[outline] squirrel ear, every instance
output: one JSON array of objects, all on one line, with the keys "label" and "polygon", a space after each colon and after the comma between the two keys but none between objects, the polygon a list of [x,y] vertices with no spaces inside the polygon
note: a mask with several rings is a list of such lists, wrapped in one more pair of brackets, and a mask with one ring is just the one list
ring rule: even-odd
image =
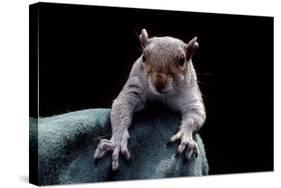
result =
[{"label": "squirrel ear", "polygon": [[197,37],[195,37],[187,44],[186,51],[186,57],[188,61],[192,59],[194,52],[198,49],[199,45],[199,43],[197,41]]},{"label": "squirrel ear", "polygon": [[143,48],[147,45],[148,37],[148,35],[146,29],[142,29],[140,36],[139,34],[139,38],[142,48]]}]

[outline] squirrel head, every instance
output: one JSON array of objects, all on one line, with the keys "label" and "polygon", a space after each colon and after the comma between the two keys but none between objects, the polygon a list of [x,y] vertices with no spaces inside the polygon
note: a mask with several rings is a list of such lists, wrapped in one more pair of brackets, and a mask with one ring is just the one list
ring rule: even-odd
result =
[{"label": "squirrel head", "polygon": [[175,87],[180,85],[185,82],[189,65],[187,64],[192,63],[192,58],[194,53],[199,45],[197,41],[197,37],[194,37],[190,42],[186,43],[178,39],[171,37],[155,37],[149,38],[146,30],[143,28],[139,37],[143,52],[141,56],[142,65],[149,82],[149,86],[153,93],[159,95],[163,94],[167,94],[173,91]]}]

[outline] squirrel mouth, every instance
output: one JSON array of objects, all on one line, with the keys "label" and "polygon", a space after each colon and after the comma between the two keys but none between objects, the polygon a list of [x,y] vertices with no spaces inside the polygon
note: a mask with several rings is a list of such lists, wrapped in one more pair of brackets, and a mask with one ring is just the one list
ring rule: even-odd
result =
[{"label": "squirrel mouth", "polygon": [[166,91],[168,90],[159,90],[161,91],[157,90],[156,91],[158,95],[167,95],[171,93],[171,91],[170,90]]},{"label": "squirrel mouth", "polygon": [[161,94],[165,94],[169,93],[169,91],[157,91]]}]

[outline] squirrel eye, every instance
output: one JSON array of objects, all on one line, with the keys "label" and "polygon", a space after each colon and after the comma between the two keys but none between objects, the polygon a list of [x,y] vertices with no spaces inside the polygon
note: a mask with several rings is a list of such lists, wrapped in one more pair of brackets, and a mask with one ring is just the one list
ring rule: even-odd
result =
[{"label": "squirrel eye", "polygon": [[183,66],[185,62],[185,57],[184,56],[180,56],[178,62],[180,66]]}]

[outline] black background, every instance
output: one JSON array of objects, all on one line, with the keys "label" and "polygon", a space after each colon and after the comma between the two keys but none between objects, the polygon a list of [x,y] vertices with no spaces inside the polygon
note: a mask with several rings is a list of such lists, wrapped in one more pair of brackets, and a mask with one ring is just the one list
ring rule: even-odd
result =
[{"label": "black background", "polygon": [[[162,36],[167,35],[182,39],[187,42],[195,36],[198,36],[199,48],[193,59],[197,72],[207,111],[207,120],[200,132],[205,144],[210,167],[210,174],[249,172],[273,170],[273,18],[265,17],[231,15],[136,9],[50,4],[40,4],[39,16],[39,115],[43,117],[88,108],[111,108],[112,101],[118,94],[126,81],[131,67],[135,60],[141,53],[138,35],[142,28],[146,28],[150,36]],[[35,115],[36,111],[31,111],[31,116]]]}]

